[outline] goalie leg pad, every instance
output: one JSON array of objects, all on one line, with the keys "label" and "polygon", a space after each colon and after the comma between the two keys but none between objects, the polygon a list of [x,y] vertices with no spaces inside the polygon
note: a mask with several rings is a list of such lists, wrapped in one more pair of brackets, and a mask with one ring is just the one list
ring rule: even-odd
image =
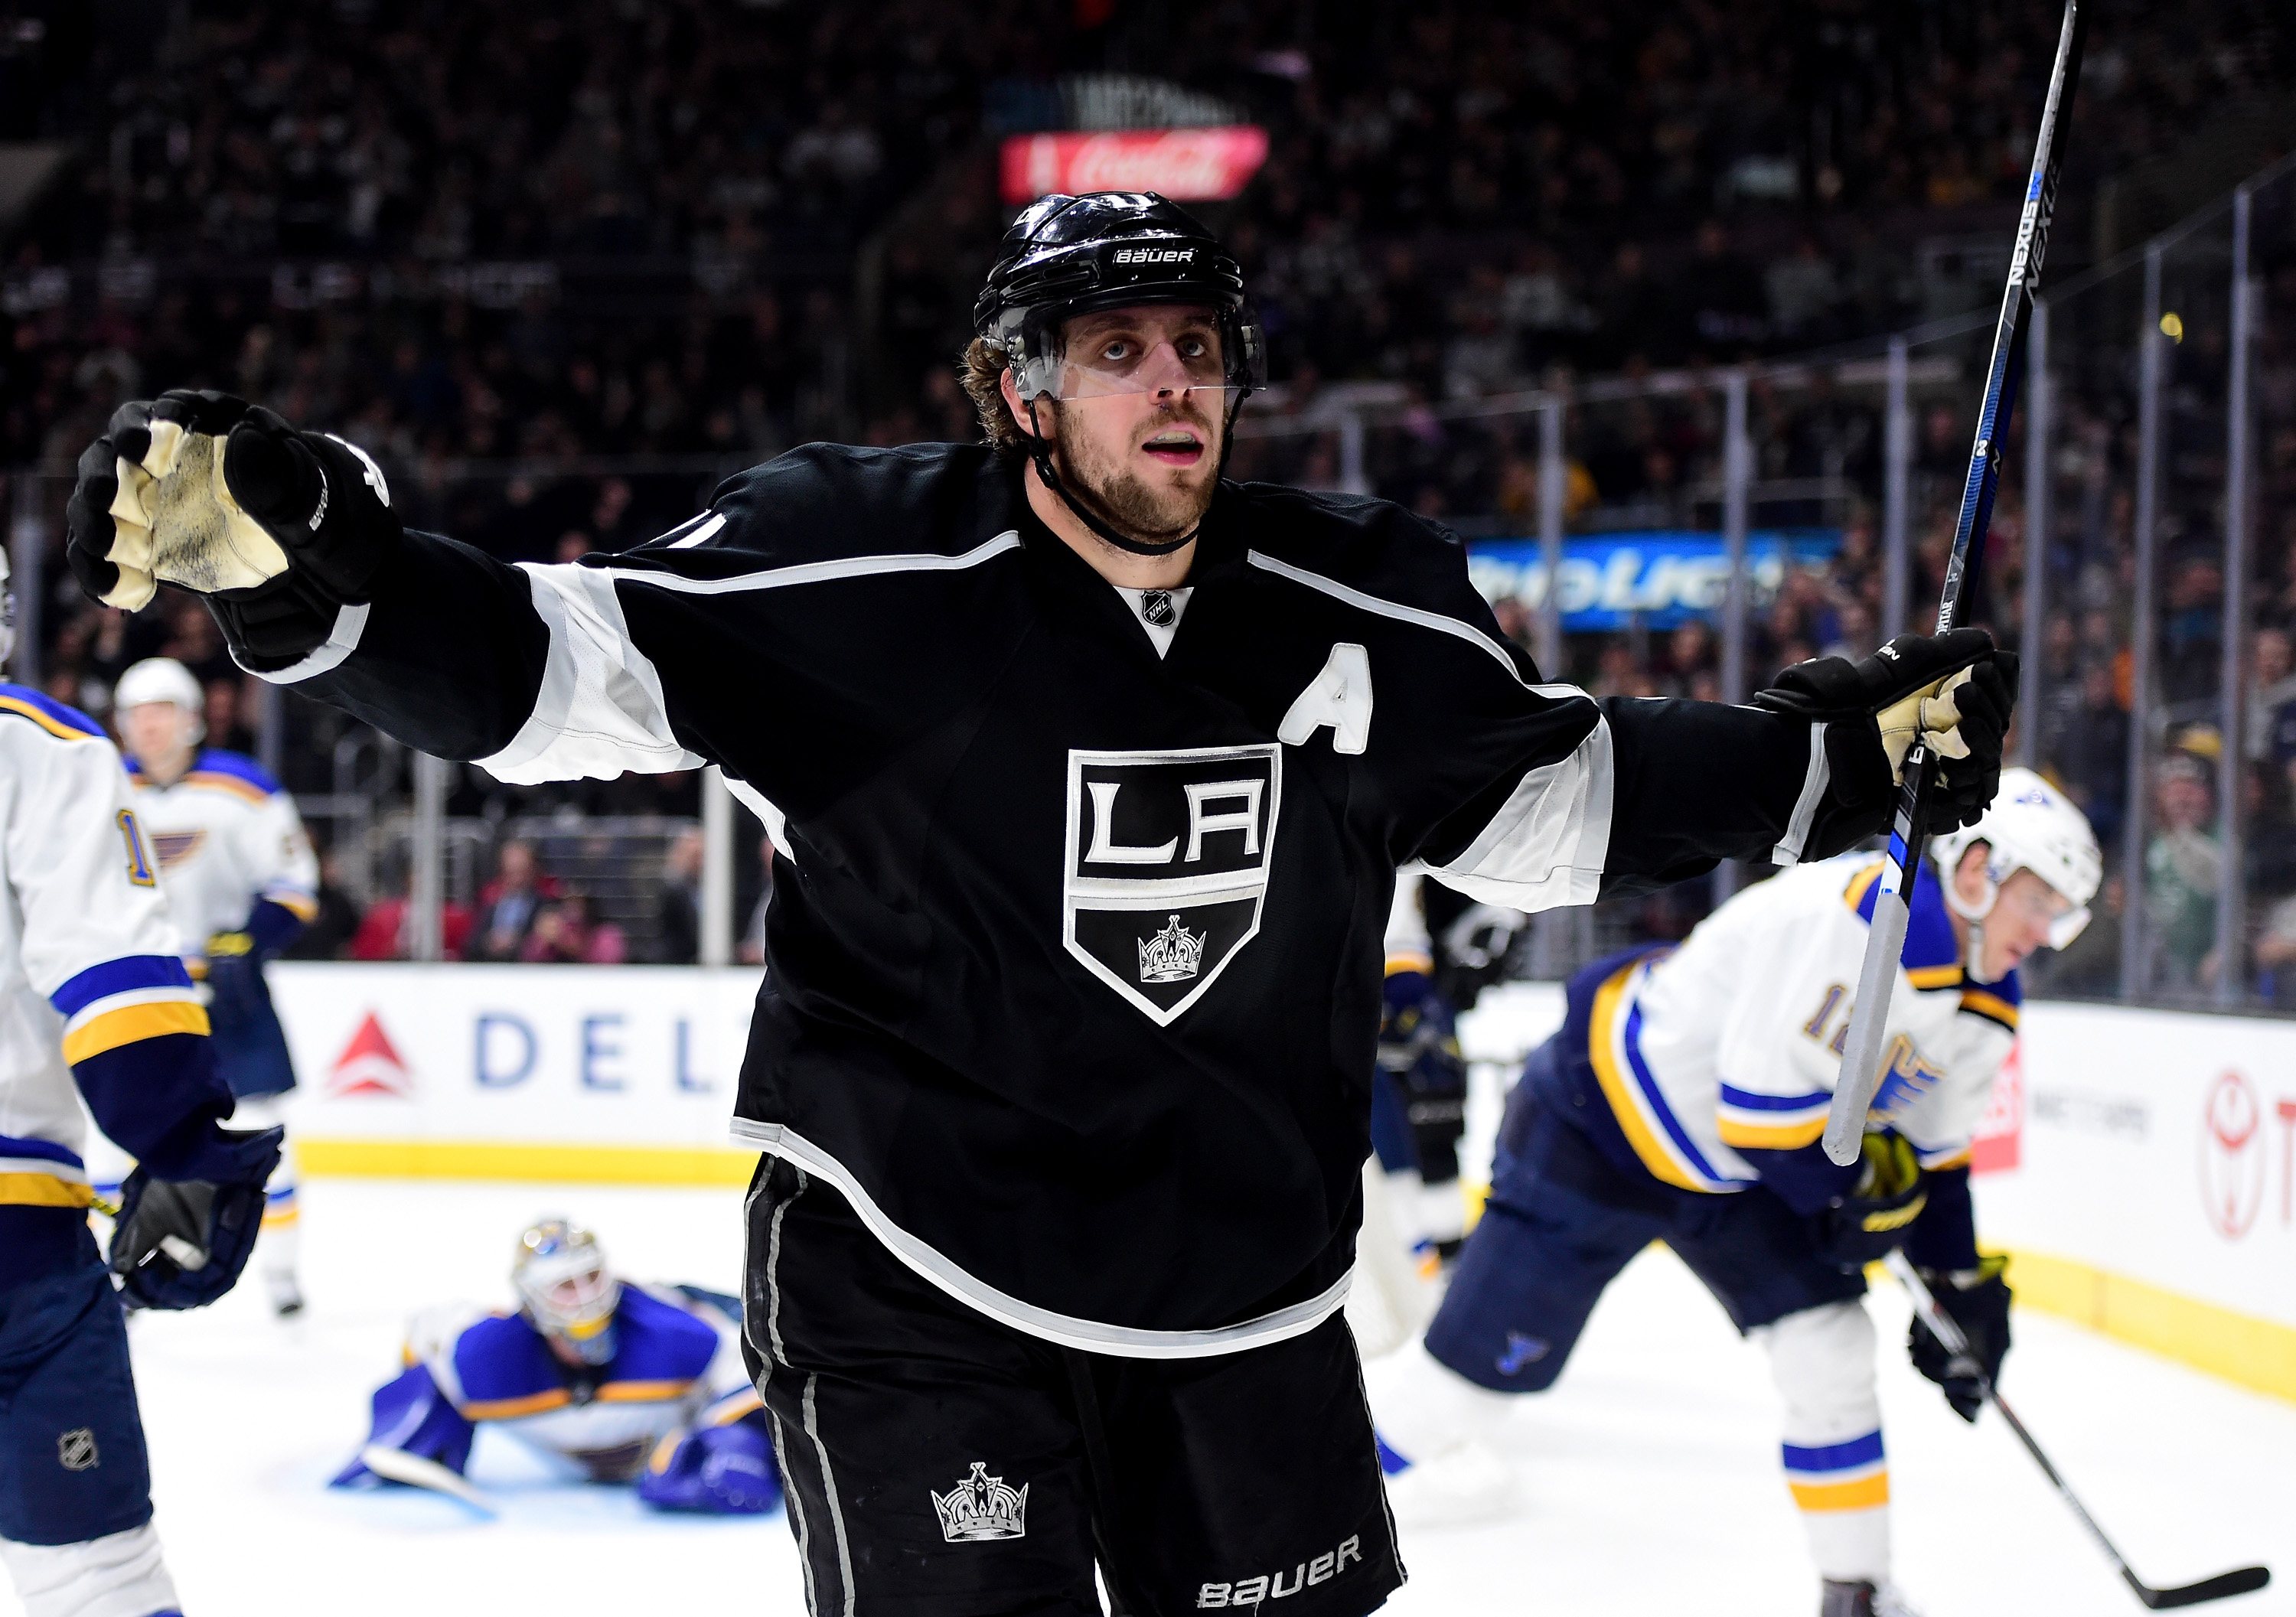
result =
[{"label": "goalie leg pad", "polygon": [[[418,1363],[375,1391],[372,1402],[373,1418],[368,1445],[396,1449],[435,1462],[458,1473],[465,1468],[476,1428],[447,1399],[425,1367]],[[367,1488],[381,1486],[384,1481],[357,1457],[329,1482],[332,1487]]]},{"label": "goalie leg pad", "polygon": [[138,1528],[151,1518],[148,1462],[132,1374],[123,1310],[91,1236],[83,1233],[81,1261],[70,1271],[12,1287],[0,1295],[0,1539],[34,1547],[77,1545]]}]

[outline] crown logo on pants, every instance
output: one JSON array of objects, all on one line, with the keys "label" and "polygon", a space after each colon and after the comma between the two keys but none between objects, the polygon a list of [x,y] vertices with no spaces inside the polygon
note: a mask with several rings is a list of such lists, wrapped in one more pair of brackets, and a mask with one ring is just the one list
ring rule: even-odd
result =
[{"label": "crown logo on pants", "polygon": [[985,1462],[972,1462],[971,1473],[947,1494],[928,1491],[942,1527],[945,1540],[951,1543],[1024,1538],[1028,1484],[1015,1490],[1001,1478],[987,1475]]}]

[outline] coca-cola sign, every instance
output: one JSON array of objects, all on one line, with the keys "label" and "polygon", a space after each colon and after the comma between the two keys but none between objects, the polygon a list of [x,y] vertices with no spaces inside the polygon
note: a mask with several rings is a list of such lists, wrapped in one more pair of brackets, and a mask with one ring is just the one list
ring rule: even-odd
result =
[{"label": "coca-cola sign", "polygon": [[1078,193],[1097,191],[1152,191],[1179,201],[1226,200],[1235,196],[1267,159],[1267,132],[1256,126],[1237,126],[1085,133],[1047,133],[1009,137],[1002,147],[1002,193],[1005,202],[1021,205],[1054,193]]}]

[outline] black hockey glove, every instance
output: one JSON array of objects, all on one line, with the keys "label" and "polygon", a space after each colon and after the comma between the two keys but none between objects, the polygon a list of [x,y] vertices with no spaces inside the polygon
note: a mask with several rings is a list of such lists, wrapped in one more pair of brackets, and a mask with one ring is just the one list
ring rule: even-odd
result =
[{"label": "black hockey glove", "polygon": [[1757,706],[1816,722],[1837,723],[1873,718],[1894,780],[1917,735],[1925,737],[1940,762],[1938,789],[1931,804],[1930,830],[1935,833],[1972,824],[1995,796],[2018,678],[2018,657],[1995,648],[1987,631],[1964,628],[1940,636],[1903,635],[1856,664],[1839,657],[1814,659],[1783,670],[1776,685],[1754,694]]},{"label": "black hockey glove", "polygon": [[232,1289],[253,1249],[265,1207],[265,1184],[278,1161],[284,1130],[276,1127],[258,1132],[217,1131],[229,1152],[227,1179],[176,1181],[153,1178],[139,1166],[126,1181],[108,1256],[127,1308],[194,1309],[214,1302]]},{"label": "black hockey glove", "polygon": [[131,401],[116,410],[106,433],[83,454],[68,512],[68,560],[84,591],[102,603],[132,611],[149,603],[160,582],[174,583],[204,596],[234,651],[253,668],[267,671],[296,661],[326,641],[340,607],[366,601],[372,578],[403,535],[382,472],[364,452],[332,436],[297,431],[275,413],[222,393],[175,390],[152,401]]},{"label": "black hockey glove", "polygon": [[1920,1271],[1936,1302],[1956,1323],[1971,1348],[1969,1356],[1950,1356],[1916,1312],[1909,1328],[1908,1352],[1919,1374],[1940,1386],[1950,1406],[1966,1421],[1974,1423],[1984,1399],[1978,1377],[1997,1385],[2001,1365],[2012,1342],[2009,1320],[2012,1293],[2003,1276],[2006,1258],[1997,1255],[1981,1259],[1978,1269],[1959,1274],[1927,1269]]},{"label": "black hockey glove", "polygon": [[1863,1138],[1860,1176],[1851,1194],[1833,1200],[1819,1215],[1821,1252],[1845,1273],[1855,1272],[1898,1247],[1926,1203],[1927,1193],[1922,1183],[1922,1171],[1910,1143],[1892,1133],[1869,1132]]}]

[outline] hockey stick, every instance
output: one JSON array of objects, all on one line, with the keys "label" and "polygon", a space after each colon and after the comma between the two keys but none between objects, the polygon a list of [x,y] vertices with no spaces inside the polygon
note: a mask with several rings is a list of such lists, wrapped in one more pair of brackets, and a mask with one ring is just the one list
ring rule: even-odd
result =
[{"label": "hockey stick", "polygon": [[[1935,631],[1941,636],[1954,627],[1965,583],[1980,566],[1999,477],[2001,442],[2009,424],[2030,312],[2045,255],[2062,165],[2061,135],[2077,81],[2086,26],[2081,0],[2065,0],[2062,24],[1999,317]],[[1823,1143],[1827,1157],[1840,1166],[1857,1161],[1868,1110],[1882,1081],[1882,1041],[1907,925],[1911,895],[1928,838],[1927,812],[1935,781],[1938,759],[1918,736],[1903,760],[1900,791],[1887,858],[1877,888],[1869,937]]]},{"label": "hockey stick", "polygon": [[2269,1582],[2269,1570],[2260,1565],[2242,1568],[2185,1586],[2160,1589],[2142,1582],[2112,1543],[1971,1355],[1967,1339],[1955,1320],[1942,1309],[1915,1268],[1900,1251],[1892,1251],[1885,1260],[1892,1274],[1905,1286],[1923,1325],[1954,1358],[1964,1361],[1984,1399],[1992,1405],[2139,1599],[2149,1609],[2174,1608],[2210,1602],[2260,1589]]},{"label": "hockey stick", "polygon": [[488,1520],[501,1514],[493,1500],[451,1469],[437,1462],[380,1443],[365,1446],[357,1457],[373,1473],[390,1481],[448,1495]]}]

